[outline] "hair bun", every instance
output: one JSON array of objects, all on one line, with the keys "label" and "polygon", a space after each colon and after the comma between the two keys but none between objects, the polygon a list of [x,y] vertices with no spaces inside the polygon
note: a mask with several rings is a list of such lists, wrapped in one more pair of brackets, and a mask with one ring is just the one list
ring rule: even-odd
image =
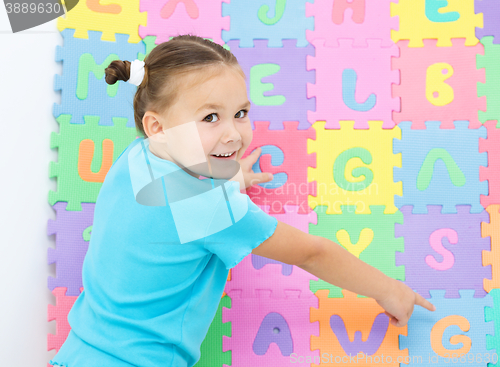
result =
[{"label": "hair bun", "polygon": [[129,61],[113,60],[105,70],[105,80],[107,84],[113,85],[119,80],[127,81],[130,77],[130,67],[131,63]]}]

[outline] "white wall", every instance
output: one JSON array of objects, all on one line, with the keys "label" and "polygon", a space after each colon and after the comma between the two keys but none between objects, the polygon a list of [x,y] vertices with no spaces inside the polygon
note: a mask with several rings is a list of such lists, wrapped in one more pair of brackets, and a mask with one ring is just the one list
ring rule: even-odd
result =
[{"label": "white wall", "polygon": [[49,303],[55,305],[55,298],[47,287],[47,276],[55,276],[55,264],[47,265],[47,248],[55,246],[55,238],[46,234],[48,219],[55,219],[55,212],[48,203],[48,191],[56,189],[56,179],[49,177],[49,161],[57,161],[57,150],[50,150],[50,135],[52,131],[58,132],[58,125],[52,114],[52,104],[61,102],[60,92],[53,91],[54,75],[62,73],[62,65],[55,61],[55,45],[63,45],[63,39],[56,27],[56,20],[19,33],[12,33],[4,5],[1,1],[0,10],[0,122],[1,126],[0,163],[0,365],[7,367],[45,367],[50,359],[56,354],[55,350],[47,351],[47,333],[56,334],[56,321],[47,322],[47,307]]}]

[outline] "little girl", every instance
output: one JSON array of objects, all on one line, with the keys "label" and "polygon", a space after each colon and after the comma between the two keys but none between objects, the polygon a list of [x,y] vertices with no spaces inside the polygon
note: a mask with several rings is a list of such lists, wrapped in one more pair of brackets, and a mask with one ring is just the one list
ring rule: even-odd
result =
[{"label": "little girl", "polygon": [[143,136],[133,141],[120,155],[109,170],[96,201],[92,234],[82,271],[84,289],[67,316],[71,330],[64,344],[50,364],[69,367],[185,367],[195,365],[200,358],[200,346],[216,313],[230,269],[251,253],[297,266],[334,285],[375,299],[389,317],[392,324],[401,327],[407,324],[415,304],[434,312],[435,307],[401,282],[393,279],[355,257],[341,246],[325,238],[305,233],[266,214],[242,192],[253,184],[270,180],[266,173],[255,173],[250,169],[260,155],[260,149],[241,160],[252,139],[252,130],[248,112],[250,106],[246,90],[245,76],[234,55],[220,45],[196,36],[182,35],[158,45],[141,61],[113,61],[106,70],[106,82],[113,85],[118,80],[128,81],[138,86],[134,101],[135,125]]}]

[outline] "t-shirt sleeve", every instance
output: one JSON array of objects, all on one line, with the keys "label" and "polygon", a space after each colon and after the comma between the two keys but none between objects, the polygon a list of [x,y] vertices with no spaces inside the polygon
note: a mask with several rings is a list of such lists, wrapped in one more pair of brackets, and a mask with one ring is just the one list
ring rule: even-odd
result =
[{"label": "t-shirt sleeve", "polygon": [[273,235],[278,223],[277,219],[266,213],[251,201],[247,195],[241,194],[245,196],[247,201],[247,210],[245,215],[235,223],[223,230],[205,238],[205,248],[209,251],[217,255],[224,263],[227,269],[231,269],[235,266],[256,247]]}]

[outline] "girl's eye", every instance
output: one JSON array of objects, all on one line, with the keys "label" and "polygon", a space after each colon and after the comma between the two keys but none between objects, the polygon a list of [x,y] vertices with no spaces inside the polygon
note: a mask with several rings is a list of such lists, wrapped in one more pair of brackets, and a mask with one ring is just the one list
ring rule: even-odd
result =
[{"label": "girl's eye", "polygon": [[[244,118],[247,114],[248,111],[246,110],[241,110],[234,116],[237,118]],[[240,114],[241,113],[243,114]]]},{"label": "girl's eye", "polygon": [[[218,121],[218,118],[216,113],[210,113],[212,114],[207,115],[203,120],[207,122],[211,122],[212,123]],[[212,116],[215,116],[216,120],[214,120]]]}]

